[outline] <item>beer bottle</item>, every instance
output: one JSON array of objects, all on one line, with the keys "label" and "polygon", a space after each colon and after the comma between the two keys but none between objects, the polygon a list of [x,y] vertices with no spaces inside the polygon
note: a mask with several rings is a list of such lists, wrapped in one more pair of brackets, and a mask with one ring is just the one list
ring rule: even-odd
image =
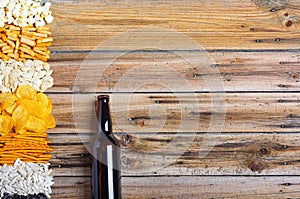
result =
[{"label": "beer bottle", "polygon": [[109,95],[101,95],[97,97],[98,107],[98,128],[97,133],[93,142],[92,150],[93,156],[92,171],[92,189],[93,199],[121,199],[120,159],[120,146],[117,140],[112,133],[112,123],[110,114],[109,103]]}]

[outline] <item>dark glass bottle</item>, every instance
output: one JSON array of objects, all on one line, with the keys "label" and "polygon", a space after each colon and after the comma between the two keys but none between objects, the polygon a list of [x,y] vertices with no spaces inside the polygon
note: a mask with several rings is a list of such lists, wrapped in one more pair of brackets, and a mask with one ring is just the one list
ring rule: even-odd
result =
[{"label": "dark glass bottle", "polygon": [[109,103],[109,96],[105,95],[99,95],[98,98],[98,130],[92,146],[93,154],[92,175],[93,199],[121,199],[121,195],[120,162],[120,146],[117,140],[112,133],[112,123],[110,114]]}]

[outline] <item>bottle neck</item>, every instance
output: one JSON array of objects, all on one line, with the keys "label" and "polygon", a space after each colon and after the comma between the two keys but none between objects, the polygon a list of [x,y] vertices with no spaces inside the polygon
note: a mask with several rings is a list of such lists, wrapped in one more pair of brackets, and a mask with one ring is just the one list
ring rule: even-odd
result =
[{"label": "bottle neck", "polygon": [[112,134],[112,125],[110,113],[109,102],[109,96],[107,95],[102,95],[98,96],[98,135],[99,135],[103,134],[108,135]]}]

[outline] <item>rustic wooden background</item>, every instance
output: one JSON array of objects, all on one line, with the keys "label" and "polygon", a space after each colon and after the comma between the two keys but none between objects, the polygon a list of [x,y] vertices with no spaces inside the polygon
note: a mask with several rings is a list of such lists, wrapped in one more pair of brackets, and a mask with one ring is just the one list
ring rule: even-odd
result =
[{"label": "rustic wooden background", "polygon": [[[193,71],[187,63],[171,52],[183,50],[187,52],[195,49],[180,49],[180,41],[175,41],[170,51],[151,50],[131,52],[113,62],[101,77],[96,88],[96,93],[112,93],[113,112],[114,124],[114,130],[122,145],[122,168],[132,171],[122,175],[123,198],[300,198],[300,33],[299,28],[300,6],[299,0],[203,0],[199,1],[189,0],[101,0],[52,0],[55,20],[51,26],[54,39],[50,64],[54,71],[55,86],[48,92],[54,104],[54,113],[58,127],[48,132],[54,151],[51,161],[55,177],[52,198],[90,198],[90,156],[83,143],[87,143],[93,132],[92,128],[80,129],[75,126],[74,115],[87,112],[85,105],[72,107],[75,94],[73,88],[76,76],[82,63],[95,46],[115,35],[127,31],[144,28],[158,28],[171,29],[182,33],[201,44],[215,62],[214,66],[219,70],[226,94],[225,104],[226,110],[225,122],[221,135],[215,135],[219,142],[205,158],[198,158],[199,145],[206,133],[212,114],[211,100],[218,92],[210,93],[202,79],[201,73]],[[190,89],[175,94],[160,86],[150,85],[142,87],[135,93],[131,92],[131,81],[141,83],[150,78],[168,78],[169,73],[164,73],[164,66],[173,68],[186,79],[190,85]],[[187,105],[199,104],[201,108],[190,113],[188,124],[193,125],[201,117],[200,126],[192,132],[177,129],[183,115],[179,108],[180,103]],[[161,64],[161,70],[156,67],[151,71],[141,72],[140,76],[129,76],[119,93],[114,93],[114,89],[119,79],[134,66],[139,66],[146,63]],[[174,162],[157,170],[141,173],[134,170],[140,165],[155,166],[169,158],[175,158]],[[105,49],[95,52],[101,68],[119,49]],[[154,151],[170,142],[176,147],[165,150],[163,155]],[[86,90],[85,97],[92,100],[95,95],[93,90]],[[121,99],[129,96],[131,100],[125,107]],[[180,86],[181,82],[169,78],[170,84]],[[159,108],[150,115],[149,109],[156,104]],[[180,136],[179,140],[173,141],[174,131]],[[187,140],[193,138],[193,144],[185,146]],[[161,120],[165,116],[166,124],[161,128]],[[87,73],[93,73],[93,67],[86,68]],[[155,38],[148,38],[152,42],[162,42]],[[183,101],[179,102],[175,96],[181,96]],[[178,151],[183,147],[187,151]],[[123,110],[130,110],[129,115]],[[166,112],[158,110],[172,110]]]}]

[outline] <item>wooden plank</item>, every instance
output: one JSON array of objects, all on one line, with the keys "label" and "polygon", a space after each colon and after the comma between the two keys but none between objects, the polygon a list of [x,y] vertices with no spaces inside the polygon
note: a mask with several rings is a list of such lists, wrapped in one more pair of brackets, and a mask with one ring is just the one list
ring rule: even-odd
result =
[{"label": "wooden plank", "polygon": [[[195,54],[178,52],[151,51],[149,52],[130,52],[119,56],[114,53],[105,52],[93,53],[94,60],[84,59],[89,54],[57,54],[52,56],[51,68],[54,70],[53,77],[55,80],[55,86],[47,92],[72,92],[74,87],[80,87],[80,91],[91,92],[129,92],[133,91],[148,92],[188,92],[193,91],[197,92],[218,91],[285,91],[300,91],[300,57],[299,52],[217,52],[211,53],[201,52]],[[211,61],[207,61],[209,55]],[[181,53],[185,56],[181,58]],[[198,60],[193,62],[189,60]]]},{"label": "wooden plank", "polygon": [[[82,167],[74,165],[70,165],[69,167],[59,168],[53,168],[53,167],[51,164],[53,170],[52,175],[55,177],[53,178],[61,177],[65,177],[67,176],[71,178],[74,177],[82,177],[91,176],[91,167],[89,166]],[[50,163],[52,164],[52,162]]]},{"label": "wooden plank", "polygon": [[[299,132],[300,93],[227,93],[223,104],[221,95],[217,93],[207,94],[208,93],[197,94],[156,94],[152,93],[142,94],[111,94],[111,110],[114,123],[114,132],[126,132],[130,133],[135,132],[145,133],[150,132],[213,132],[220,129],[223,124],[222,132]],[[51,133],[88,133],[95,132],[96,120],[94,107],[96,94],[73,95],[59,94],[49,94],[54,104],[53,114],[57,121],[57,127],[48,131]],[[219,100],[221,101],[213,104],[211,100]],[[223,108],[226,108],[226,115],[223,115]]]},{"label": "wooden plank", "polygon": [[[173,134],[130,134],[120,133],[117,137],[122,147],[121,153],[122,171],[122,175],[130,176],[173,175],[300,175],[300,134],[231,134],[211,135],[207,136],[202,134],[183,134],[179,135]],[[86,147],[89,147],[87,140],[92,140],[93,136],[82,134],[78,136],[70,134],[61,136],[55,135],[49,135],[54,145],[52,154],[51,165],[54,171],[53,176],[90,176],[91,159]],[[81,144],[83,140],[87,145]]]},{"label": "wooden plank", "polygon": [[122,154],[124,175],[146,175],[150,174],[167,175],[299,175],[300,141],[298,134],[294,134],[290,136],[274,135],[264,134],[260,136],[256,134],[250,135],[194,135],[158,135],[136,136],[130,136],[126,141],[129,143]]},{"label": "wooden plank", "polygon": [[[137,198],[145,199],[152,198],[258,198],[298,198],[300,194],[300,178],[296,176],[279,176],[257,177],[246,177],[240,176],[236,177],[220,176],[188,176],[190,177],[183,176],[175,177],[172,176],[168,177],[124,177],[121,179],[122,183],[122,198],[126,199]],[[50,197],[54,199],[67,198],[77,198],[81,199],[86,198],[90,198],[91,190],[89,183],[91,179],[88,177],[83,178],[69,177],[59,177],[55,179],[55,183],[53,186],[53,193]]]},{"label": "wooden plank", "polygon": [[52,187],[53,193],[51,194],[51,198],[55,199],[55,198],[59,199],[64,198],[71,199],[76,198],[80,199],[91,198],[91,181],[90,177],[55,177],[54,180],[54,184]]},{"label": "wooden plank", "polygon": [[85,147],[82,143],[78,143],[78,145],[70,145],[68,146],[67,144],[59,146],[53,146],[51,147],[55,150],[52,152],[52,157],[50,161],[52,167],[62,168],[81,167],[89,167],[91,162],[91,157],[90,159],[89,154]]},{"label": "wooden plank", "polygon": [[[53,1],[53,12],[57,20],[51,25],[54,41],[51,66],[54,70],[55,87],[48,91],[54,103],[54,114],[57,120],[58,127],[49,131],[53,149],[51,164],[54,171],[55,181],[52,198],[91,198],[90,156],[83,143],[87,144],[95,128],[95,121],[91,117],[94,113],[94,92],[127,92],[127,94],[113,94],[111,100],[114,129],[122,145],[123,198],[299,198],[300,117],[299,50],[299,27],[300,5],[297,0],[275,2],[266,0],[198,1],[143,0],[138,2],[131,0],[106,1],[78,0]],[[211,100],[220,94],[209,94],[208,91],[229,91],[235,93],[226,93],[225,104],[226,112],[224,126],[222,130],[225,134],[205,136],[211,121],[221,117],[222,106],[217,106],[218,110],[213,112]],[[212,64],[211,70],[200,70],[189,64],[179,56],[183,51],[188,59],[195,59],[194,48],[201,51],[205,57],[206,49],[212,59],[210,63],[204,58],[200,64]],[[92,49],[99,51],[92,54],[93,59],[88,67],[83,66],[83,76],[74,81],[83,61]],[[78,95],[66,94],[79,91],[92,92],[81,96],[89,100],[87,105],[82,103],[76,104]],[[206,85],[205,78],[221,78],[219,83],[213,82],[214,90]],[[115,60],[99,78],[97,69],[105,69],[109,60]],[[210,152],[203,157],[199,156],[199,150],[205,144],[208,148],[203,152]],[[118,37],[112,36],[128,31],[133,31],[129,34],[122,34]],[[132,90],[149,93],[132,94]],[[75,126],[81,119],[85,124]],[[136,49],[141,51],[129,53],[127,51]],[[89,86],[87,79],[94,81]],[[96,79],[97,86],[93,87]]]},{"label": "wooden plank", "polygon": [[[299,2],[295,0],[290,1],[286,6],[283,0],[278,1],[279,6],[274,7],[272,2],[265,0],[247,1],[249,0],[215,1],[213,2],[208,0],[200,1],[176,1],[162,0],[158,1],[150,0],[145,0],[141,2],[123,0],[114,2],[110,1],[65,1],[53,2],[53,12],[56,19],[52,25],[52,30],[54,37],[54,45],[52,50],[90,50],[100,43],[114,35],[131,30],[137,29],[158,28],[171,29],[187,35],[207,49],[298,49],[299,37]],[[138,44],[133,40],[128,40],[127,46],[115,40],[115,46],[106,46],[102,48],[113,49],[126,48]],[[153,44],[160,39],[152,34],[148,35],[143,32],[143,38]],[[168,47],[180,49],[180,40],[176,40],[176,44]]]},{"label": "wooden plank", "polygon": [[299,177],[226,177],[228,176],[220,177],[203,177],[159,177],[123,178],[122,183],[124,184],[123,193],[124,198],[138,198],[142,199],[151,198],[271,198],[298,198],[300,194],[300,181]]}]

